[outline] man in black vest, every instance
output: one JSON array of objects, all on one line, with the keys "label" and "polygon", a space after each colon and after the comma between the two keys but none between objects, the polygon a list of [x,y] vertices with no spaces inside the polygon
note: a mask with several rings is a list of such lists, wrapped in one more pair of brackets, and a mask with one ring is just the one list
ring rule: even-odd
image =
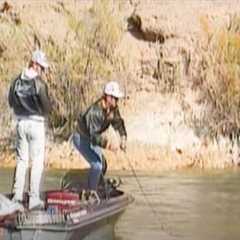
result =
[{"label": "man in black vest", "polygon": [[[73,143],[81,155],[87,160],[90,165],[90,168],[88,180],[88,186],[91,195],[92,193],[94,196],[97,190],[100,178],[102,173],[104,161],[103,156],[102,149],[107,149],[114,152],[120,149],[126,151],[126,144],[127,134],[124,121],[120,113],[118,105],[118,99],[124,96],[120,89],[119,84],[115,81],[111,81],[106,84],[104,88],[102,97],[90,106],[85,113],[81,114],[78,119],[78,124],[77,131],[73,135]],[[120,146],[116,146],[103,136],[103,133],[107,130],[110,125],[119,133],[121,139]]]},{"label": "man in black vest", "polygon": [[48,66],[47,60],[45,54],[39,50],[34,51],[28,68],[24,69],[22,73],[12,82],[9,92],[9,104],[15,114],[17,122],[16,131],[17,131],[16,148],[16,160],[17,162],[13,190],[14,196],[12,201],[22,202],[25,182],[26,171],[29,164],[29,159],[32,160],[30,182],[29,209],[31,209],[43,207],[43,203],[40,198],[40,183],[44,165],[45,143],[45,121],[50,109],[50,103],[48,93],[47,86],[41,77],[43,72]]}]

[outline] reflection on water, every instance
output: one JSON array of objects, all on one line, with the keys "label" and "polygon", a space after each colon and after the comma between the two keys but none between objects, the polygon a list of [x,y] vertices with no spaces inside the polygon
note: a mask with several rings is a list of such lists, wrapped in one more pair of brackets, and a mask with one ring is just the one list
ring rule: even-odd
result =
[{"label": "reflection on water", "polygon": [[[131,174],[125,175],[120,174],[123,180],[122,189],[132,194],[135,198],[135,202],[127,208],[127,210],[121,217],[116,226],[116,240],[143,240],[147,239],[156,240],[160,239],[171,240],[213,240],[224,240],[228,239],[233,240],[240,238],[240,205],[240,192],[239,188],[240,176],[240,171],[237,170],[233,171],[211,172],[180,172],[166,173],[156,176],[141,175],[138,178],[147,196],[147,201],[136,180]],[[60,180],[64,173],[62,170],[55,172],[48,172],[45,177],[44,184],[44,189],[58,188]],[[7,192],[11,190],[13,170],[0,170],[0,192]]]}]

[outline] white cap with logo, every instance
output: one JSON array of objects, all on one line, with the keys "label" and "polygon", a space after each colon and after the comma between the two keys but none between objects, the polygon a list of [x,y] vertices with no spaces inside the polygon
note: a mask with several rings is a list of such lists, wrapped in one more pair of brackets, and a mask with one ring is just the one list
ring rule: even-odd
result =
[{"label": "white cap with logo", "polygon": [[124,97],[123,91],[122,93],[120,90],[119,84],[115,81],[111,81],[107,83],[104,88],[104,94],[112,96],[117,98],[121,98]]},{"label": "white cap with logo", "polygon": [[48,68],[49,66],[45,53],[40,50],[35,50],[32,54],[32,61],[37,63],[44,68]]}]

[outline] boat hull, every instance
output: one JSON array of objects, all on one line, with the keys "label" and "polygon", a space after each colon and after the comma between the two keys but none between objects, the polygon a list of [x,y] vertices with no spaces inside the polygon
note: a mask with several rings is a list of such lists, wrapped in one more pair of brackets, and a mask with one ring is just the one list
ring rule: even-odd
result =
[{"label": "boat hull", "polygon": [[71,223],[45,224],[32,224],[22,225],[20,224],[12,228],[9,226],[4,229],[3,238],[1,239],[8,240],[74,240],[85,240],[92,239],[90,240],[99,239],[110,240],[114,239],[114,231],[115,225],[118,219],[132,200],[133,200],[130,196],[126,195],[121,196],[111,199],[107,200],[103,203],[95,208],[89,210],[87,214],[72,219]]},{"label": "boat hull", "polygon": [[99,239],[110,240],[114,239],[114,231],[115,225],[121,213],[119,213],[113,216],[103,219],[86,226],[80,228],[74,229],[67,231],[58,231],[57,229],[53,230],[43,229],[9,229],[4,231],[3,235],[3,239],[10,240],[85,240],[92,239],[90,240]]},{"label": "boat hull", "polygon": [[[63,180],[61,190],[43,192],[41,198],[45,200],[45,209],[32,211],[26,210],[22,212],[17,212],[10,215],[0,221],[0,225],[3,229],[1,238],[0,234],[0,240],[85,240],[90,240],[99,239],[110,240],[114,239],[114,228],[117,221],[120,216],[125,210],[129,204],[134,200],[130,195],[126,194],[117,188],[116,182],[112,181],[106,180],[99,186],[98,193],[98,199],[85,198],[84,181],[79,180],[79,173],[71,173],[66,175],[64,182]],[[13,197],[9,195],[8,198]]]}]

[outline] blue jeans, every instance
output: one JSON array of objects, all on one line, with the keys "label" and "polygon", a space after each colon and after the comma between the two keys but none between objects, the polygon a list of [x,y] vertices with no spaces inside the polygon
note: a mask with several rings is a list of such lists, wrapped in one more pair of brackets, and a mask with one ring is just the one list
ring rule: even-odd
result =
[{"label": "blue jeans", "polygon": [[90,190],[97,190],[98,185],[100,177],[102,173],[102,168],[103,168],[102,164],[102,160],[103,156],[101,147],[94,145],[91,144],[88,138],[79,134],[80,133],[74,133],[72,137],[73,144],[75,147],[80,153],[88,162],[90,164],[90,168],[88,178],[88,186]]}]

